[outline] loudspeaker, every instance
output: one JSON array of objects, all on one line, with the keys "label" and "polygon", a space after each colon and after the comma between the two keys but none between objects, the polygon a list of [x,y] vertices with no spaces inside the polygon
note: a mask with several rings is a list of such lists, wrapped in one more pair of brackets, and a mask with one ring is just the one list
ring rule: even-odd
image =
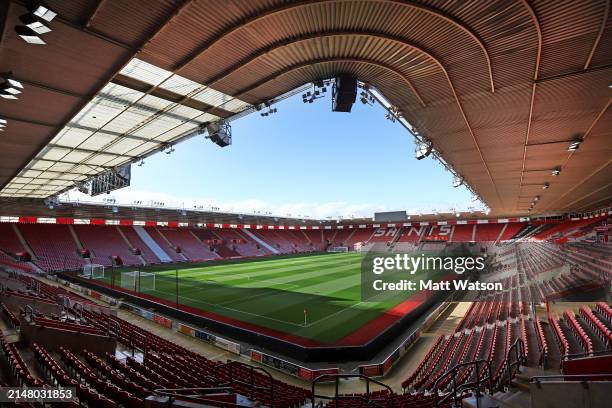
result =
[{"label": "loudspeaker", "polygon": [[336,78],[333,89],[332,100],[332,111],[339,112],[350,112],[353,104],[355,102],[357,93],[357,80],[355,77],[343,75]]},{"label": "loudspeaker", "polygon": [[214,143],[221,147],[225,147],[232,144],[231,127],[229,123],[224,121],[220,121],[218,122],[211,123],[207,125],[208,138]]}]

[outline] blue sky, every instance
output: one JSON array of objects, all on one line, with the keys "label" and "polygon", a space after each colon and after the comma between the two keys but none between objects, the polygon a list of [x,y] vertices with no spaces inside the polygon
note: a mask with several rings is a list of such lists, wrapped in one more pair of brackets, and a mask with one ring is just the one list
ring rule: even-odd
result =
[{"label": "blue sky", "polygon": [[278,112],[267,117],[254,114],[232,122],[233,146],[220,148],[201,136],[177,145],[172,155],[158,154],[147,159],[142,167],[132,166],[132,186],[97,199],[113,197],[120,203],[131,203],[135,200],[165,202],[166,206],[184,206],[191,209],[194,205],[213,206],[235,212],[270,211],[276,215],[309,216],[318,218],[344,216],[371,216],[375,210],[407,210],[412,213],[434,209],[445,211],[451,208],[466,209],[471,205],[470,194],[464,187],[452,189],[452,176],[438,163],[429,158],[421,161],[414,160],[414,144],[411,136],[400,124],[385,120],[385,108],[354,103],[352,114],[331,112],[330,95],[311,104],[303,104],[300,95],[276,104]]}]

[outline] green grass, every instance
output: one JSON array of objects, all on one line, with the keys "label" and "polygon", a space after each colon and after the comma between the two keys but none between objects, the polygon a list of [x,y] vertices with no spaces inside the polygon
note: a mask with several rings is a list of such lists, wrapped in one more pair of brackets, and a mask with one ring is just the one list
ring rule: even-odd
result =
[{"label": "green grass", "polygon": [[[406,293],[378,302],[361,302],[360,284],[361,280],[360,271],[361,257],[359,253],[290,256],[252,260],[213,262],[202,264],[188,264],[177,266],[159,266],[142,269],[156,274],[155,290],[142,292],[174,302],[176,295],[175,273],[178,267],[180,304],[186,305],[235,319],[326,343],[338,341],[410,296]],[[120,283],[120,271],[115,271],[116,285]],[[111,274],[106,272],[105,278],[109,283]],[[304,309],[308,311],[305,325],[304,318]]]}]

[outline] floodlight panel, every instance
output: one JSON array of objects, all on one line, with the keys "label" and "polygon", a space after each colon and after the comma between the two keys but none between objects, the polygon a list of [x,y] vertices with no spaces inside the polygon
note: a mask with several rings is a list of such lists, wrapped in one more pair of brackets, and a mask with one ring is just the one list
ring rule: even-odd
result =
[{"label": "floodlight panel", "polygon": [[49,22],[53,20],[57,14],[51,10],[41,5],[40,5],[34,10],[33,14]]},{"label": "floodlight panel", "polygon": [[0,91],[0,97],[5,98],[3,99],[15,100],[18,98],[12,94],[8,93],[9,92]]},{"label": "floodlight panel", "polygon": [[7,78],[6,82],[7,81],[13,88],[18,88],[23,89],[23,85],[18,81],[11,78]]},{"label": "floodlight panel", "polygon": [[34,21],[32,22],[25,25],[37,34],[40,35],[53,31],[50,28],[38,21]]},{"label": "floodlight panel", "polygon": [[35,33],[37,32],[26,26],[18,25],[14,27],[14,29],[18,36],[22,38],[25,41],[30,44],[42,45],[47,44]]}]

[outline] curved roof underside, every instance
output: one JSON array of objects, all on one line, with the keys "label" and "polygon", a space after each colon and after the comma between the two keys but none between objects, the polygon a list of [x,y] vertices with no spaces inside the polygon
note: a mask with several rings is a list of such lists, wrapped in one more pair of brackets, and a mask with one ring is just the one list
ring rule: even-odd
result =
[{"label": "curved roof underside", "polygon": [[[9,126],[0,138],[0,195],[10,196],[21,190],[45,194],[45,189],[20,190],[34,159],[45,160],[41,155],[58,142],[63,131],[106,133],[109,145],[69,150],[79,160],[63,163],[62,179],[65,188],[85,174],[127,161],[180,138],[193,127],[221,117],[229,118],[311,81],[349,72],[380,90],[417,130],[432,140],[437,151],[475,189],[497,215],[525,214],[536,196],[540,196],[533,213],[580,211],[603,207],[612,201],[612,88],[612,19],[609,0],[578,1],[540,0],[489,1],[307,0],[290,2],[275,0],[222,1],[208,0],[159,0],[143,3],[126,0],[47,1],[60,17],[52,23],[53,31],[45,35],[46,47],[28,46],[16,37],[11,27],[24,10],[20,2],[10,2],[0,13],[0,21],[5,23],[0,45],[0,72],[13,71],[26,88],[20,101],[0,101],[0,113],[9,119]],[[135,111],[131,121],[102,129],[100,123],[86,123],[92,107],[113,103],[118,111]],[[568,152],[569,141],[577,135],[585,139],[577,152]],[[135,65],[149,69],[149,76],[129,74]],[[155,79],[155,70],[175,74],[169,78]],[[552,177],[551,169],[561,167],[560,176]],[[77,172],[84,156],[90,161]],[[73,170],[78,176],[63,178]]]}]

